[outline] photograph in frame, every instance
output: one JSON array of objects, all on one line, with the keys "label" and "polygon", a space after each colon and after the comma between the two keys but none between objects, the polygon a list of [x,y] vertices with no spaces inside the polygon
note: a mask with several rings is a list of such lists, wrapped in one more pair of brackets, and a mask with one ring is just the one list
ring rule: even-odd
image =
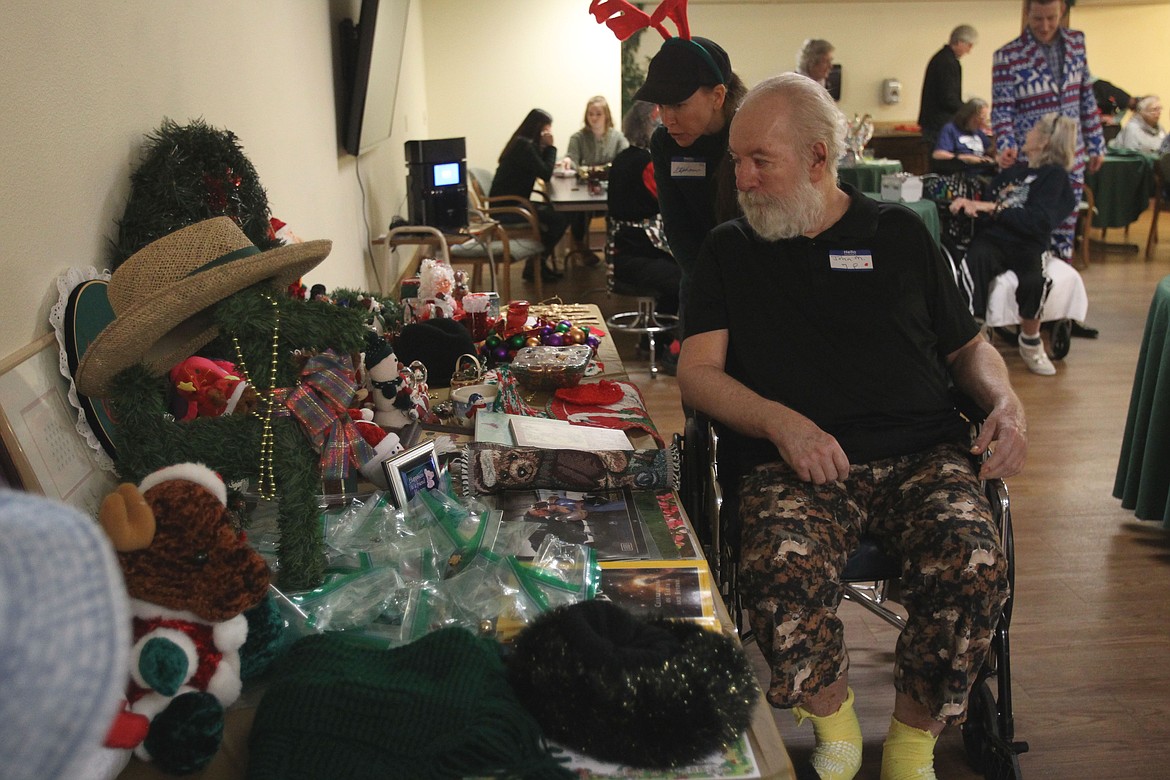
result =
[{"label": "photograph in frame", "polygon": [[68,399],[68,388],[61,378],[58,345],[54,333],[48,333],[13,354],[0,359],[0,441],[4,476],[10,486],[65,502],[94,516],[104,497],[117,486],[112,473],[104,469],[77,429],[76,414]]},{"label": "photograph in frame", "polygon": [[390,486],[394,505],[398,508],[404,508],[411,499],[421,490],[438,488],[440,484],[440,469],[433,441],[425,441],[383,462],[383,468]]}]

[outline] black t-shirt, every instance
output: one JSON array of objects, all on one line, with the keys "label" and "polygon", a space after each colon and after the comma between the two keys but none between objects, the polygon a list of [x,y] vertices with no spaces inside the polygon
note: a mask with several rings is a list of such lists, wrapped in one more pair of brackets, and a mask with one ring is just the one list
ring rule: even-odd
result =
[{"label": "black t-shirt", "polygon": [[[969,342],[979,330],[959,295],[950,270],[921,220],[905,206],[876,202],[845,185],[852,202],[843,218],[814,239],[802,237],[768,243],[757,236],[742,218],[722,224],[711,233],[701,252],[688,309],[689,334],[725,329],[730,331],[726,371],[751,389],[802,414],[837,439],[852,464],[916,452],[942,442],[960,440],[967,432],[951,401],[945,356]],[[744,467],[780,459],[773,443],[727,431],[723,441]]]}]

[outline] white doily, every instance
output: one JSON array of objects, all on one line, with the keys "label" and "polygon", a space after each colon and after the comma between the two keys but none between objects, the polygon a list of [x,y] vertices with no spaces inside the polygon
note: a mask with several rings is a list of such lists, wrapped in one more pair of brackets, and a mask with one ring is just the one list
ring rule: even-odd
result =
[{"label": "white doily", "polygon": [[77,412],[76,429],[94,452],[94,458],[100,468],[111,473],[115,472],[114,462],[102,445],[89,423],[77,392],[76,386],[69,368],[65,344],[65,314],[70,294],[81,283],[94,280],[108,280],[112,277],[109,271],[100,271],[91,266],[86,268],[68,268],[57,280],[59,299],[50,309],[49,320],[54,329],[59,349],[59,369],[69,386],[68,399]]}]

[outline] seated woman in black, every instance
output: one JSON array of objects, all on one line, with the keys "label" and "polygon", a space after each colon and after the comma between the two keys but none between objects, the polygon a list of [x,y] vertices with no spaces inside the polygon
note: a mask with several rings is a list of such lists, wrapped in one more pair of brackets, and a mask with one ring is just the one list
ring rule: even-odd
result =
[{"label": "seated woman in black", "polygon": [[[511,195],[530,199],[537,178],[549,182],[558,157],[551,130],[552,117],[542,109],[533,109],[526,116],[501,153],[489,196]],[[537,201],[533,203],[544,248],[542,275],[543,279],[558,279],[561,275],[551,266],[551,257],[568,224],[566,217],[554,210],[550,204]],[[528,259],[522,276],[527,282],[534,279],[533,258]],[[504,214],[499,216],[502,222],[517,222],[524,218],[518,215]]]},{"label": "seated woman in black", "polygon": [[949,123],[942,128],[932,154],[931,171],[937,173],[978,173],[993,174],[995,165],[993,140],[987,129],[990,125],[990,107],[986,101],[974,97],[962,105]]},{"label": "seated woman in black", "polygon": [[990,199],[978,201],[957,197],[950,205],[950,213],[981,217],[966,257],[975,285],[973,304],[977,318],[984,315],[990,281],[1004,270],[1013,270],[1019,279],[1016,294],[1020,320],[1019,348],[1028,370],[1041,375],[1054,375],[1055,369],[1045,352],[1039,333],[1046,282],[1043,270],[1043,256],[1049,245],[1052,232],[1077,205],[1067,176],[1073,164],[1077,125],[1071,117],[1050,113],[1041,118],[1028,132],[1022,150],[1028,162],[1004,170],[991,182]]},{"label": "seated woman in black", "polygon": [[[648,147],[651,136],[658,125],[658,106],[637,100],[623,119],[623,132],[630,145],[616,156],[611,165],[608,189],[608,251],[615,281],[646,292],[655,298],[657,313],[678,314],[679,290],[682,272],[668,248],[659,210],[653,161]],[[677,358],[671,344],[665,346],[664,368],[669,372]]]}]

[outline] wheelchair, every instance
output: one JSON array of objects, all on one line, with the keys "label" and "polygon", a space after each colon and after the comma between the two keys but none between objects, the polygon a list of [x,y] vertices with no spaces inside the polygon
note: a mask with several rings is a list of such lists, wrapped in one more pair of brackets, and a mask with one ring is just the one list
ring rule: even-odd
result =
[{"label": "wheelchair", "polygon": [[[962,214],[954,215],[947,209],[952,199],[959,197],[977,197],[984,185],[981,178],[952,174],[948,176],[929,175],[924,178],[924,193],[939,206],[940,240],[943,253],[949,262],[957,285],[969,308],[973,312],[972,302],[975,286],[981,280],[974,279],[966,261],[967,250],[975,232],[975,220]],[[1081,275],[1071,264],[1047,252],[1044,259],[1045,290],[1042,302],[1042,331],[1048,332],[1050,357],[1055,360],[1063,359],[1070,352],[1073,321],[1085,321],[1089,299]],[[981,319],[984,334],[990,341],[997,335],[1014,346],[1018,339],[1019,312],[1015,297],[1018,279],[1015,273],[1009,270],[998,275],[989,282],[985,315]]]},{"label": "wheelchair", "polygon": [[[680,494],[684,508],[693,521],[711,570],[743,643],[754,639],[745,624],[745,601],[738,582],[739,536],[738,476],[725,462],[720,469],[718,425],[705,416],[693,414],[687,418],[685,432],[675,436],[675,444],[681,455]],[[1011,591],[992,636],[990,651],[970,692],[967,721],[960,727],[969,764],[988,780],[1020,780],[1019,755],[1029,750],[1027,742],[1015,740],[1011,687],[1009,627],[1014,597],[1014,552],[1009,500],[1006,486],[1001,479],[985,480],[983,487],[1000,533],[1000,541],[1008,563],[1008,580]],[[890,607],[901,567],[899,560],[885,553],[874,539],[863,537],[857,550],[850,555],[842,575],[845,598],[867,609],[901,631],[906,619]],[[956,411],[972,424],[973,435],[984,416],[971,401],[956,397]]]}]

